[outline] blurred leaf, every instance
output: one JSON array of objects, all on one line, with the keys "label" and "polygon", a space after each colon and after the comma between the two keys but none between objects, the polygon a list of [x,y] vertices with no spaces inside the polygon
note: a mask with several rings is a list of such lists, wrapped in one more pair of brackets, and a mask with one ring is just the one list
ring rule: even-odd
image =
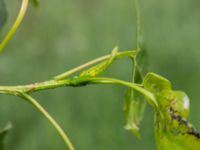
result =
[{"label": "blurred leaf", "polygon": [[[139,126],[143,118],[144,112],[146,106],[146,102],[143,96],[139,93],[132,89],[128,89],[128,90],[125,97],[125,103],[124,107],[125,117],[125,129],[130,130],[139,140],[141,137],[141,136],[139,132]],[[142,83],[143,78],[142,75],[143,69],[139,68],[138,63],[139,63],[140,66],[143,66],[144,64],[145,63],[140,60],[144,60],[146,56],[145,53],[138,53],[140,54],[140,58],[138,62],[135,60],[134,61],[135,57],[132,61],[133,63],[133,82],[138,83]]]},{"label": "blurred leaf", "polygon": [[12,127],[12,124],[10,123],[8,124],[7,124],[5,128],[1,130],[0,131],[0,150],[3,150],[4,148],[4,141],[5,137]]},{"label": "blurred leaf", "polygon": [[0,30],[1,30],[5,23],[7,18],[7,13],[5,4],[4,0],[0,0]]},{"label": "blurred leaf", "polygon": [[125,97],[125,107],[124,105],[125,118],[126,122],[125,123],[125,129],[130,130],[136,137],[140,139],[141,137],[140,133],[139,132],[139,126],[141,121],[142,121],[145,108],[146,104],[146,101],[145,101],[143,96],[137,92],[136,92],[131,89],[130,88]]},{"label": "blurred leaf", "polygon": [[39,0],[32,0],[33,5],[36,7],[40,6],[39,5]]}]

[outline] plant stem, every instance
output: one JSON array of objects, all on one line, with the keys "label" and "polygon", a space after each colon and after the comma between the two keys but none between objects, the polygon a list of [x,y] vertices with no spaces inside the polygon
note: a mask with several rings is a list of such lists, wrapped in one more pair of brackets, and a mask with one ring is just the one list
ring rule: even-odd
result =
[{"label": "plant stem", "polygon": [[146,97],[149,104],[153,106],[156,109],[158,105],[156,100],[155,99],[154,95],[142,87],[142,85],[117,79],[112,78],[100,77],[92,77],[86,76],[88,77],[82,77],[78,76],[75,78],[68,79],[62,80],[51,80],[39,83],[17,86],[0,86],[0,94],[7,94],[16,95],[21,97],[29,102],[39,111],[44,115],[56,130],[70,150],[74,150],[74,148],[68,137],[63,130],[58,124],[49,114],[37,101],[28,94],[26,93],[30,93],[38,91],[43,90],[51,89],[64,86],[71,86],[75,87],[82,86],[90,84],[116,84],[131,88],[139,92]]},{"label": "plant stem", "polygon": [[20,25],[24,17],[27,10],[28,5],[29,1],[30,0],[22,0],[22,3],[21,8],[18,15],[16,20],[11,28],[3,40],[0,44],[0,53],[2,52],[5,47],[11,39]]},{"label": "plant stem", "polygon": [[82,86],[89,84],[101,83],[103,84],[107,83],[112,84],[117,84],[125,86],[133,89],[136,90],[148,98],[150,104],[157,107],[157,103],[155,99],[153,94],[149,92],[145,89],[142,87],[141,87],[142,85],[129,82],[112,78],[98,77],[76,77],[78,78],[73,78],[69,79],[54,81],[56,80],[52,80],[44,82],[27,85],[15,86],[0,86],[0,93],[8,94],[17,95],[16,93],[21,92],[26,93],[30,93],[43,90],[52,89],[59,87],[67,86],[71,86],[75,87]]},{"label": "plant stem", "polygon": [[38,111],[42,113],[45,117],[55,129],[62,139],[67,146],[68,146],[69,150],[74,150],[74,147],[70,140],[66,134],[63,130],[59,125],[47,111],[32,97],[29,95],[25,93],[22,92],[18,95],[27,101],[33,105],[31,106],[34,106]]},{"label": "plant stem", "polygon": [[79,83],[88,81],[89,78],[87,77],[88,78],[82,77],[84,78],[74,79],[76,78],[61,80],[52,80],[36,83],[26,85],[10,86],[0,86],[0,94],[19,95],[17,94],[20,92],[27,93],[31,93],[44,90],[58,88],[58,87],[71,86],[76,86],[76,84],[78,85]]},{"label": "plant stem", "polygon": [[139,1],[138,0],[134,0],[135,4],[136,19],[136,38],[137,50],[140,51],[141,37],[141,18],[140,20],[141,16],[140,18],[140,12]]},{"label": "plant stem", "polygon": [[[64,73],[58,75],[53,78],[56,80],[60,80],[64,79],[77,72],[83,70],[83,69],[95,64],[102,61],[109,59],[111,55],[109,54],[104,56],[103,56],[90,61],[84,64],[74,68],[75,69],[72,69]],[[136,51],[134,50],[130,51],[128,51],[120,52],[118,53],[116,59],[119,58],[126,56],[134,56],[136,55]]]},{"label": "plant stem", "polygon": [[158,106],[157,101],[155,99],[154,95],[150,92],[143,88],[141,84],[137,84],[121,80],[112,78],[98,77],[94,77],[96,78],[91,78],[90,81],[90,83],[94,83],[109,84],[116,84],[131,88],[137,91],[146,97],[148,102],[149,102],[149,104],[153,106],[155,109]]}]

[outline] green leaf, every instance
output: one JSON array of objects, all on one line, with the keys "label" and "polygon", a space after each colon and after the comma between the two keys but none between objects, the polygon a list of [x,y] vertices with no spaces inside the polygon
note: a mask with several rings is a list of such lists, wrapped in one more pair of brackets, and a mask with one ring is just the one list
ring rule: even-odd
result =
[{"label": "green leaf", "polygon": [[157,74],[153,73],[148,73],[145,77],[143,82],[144,88],[151,92],[155,94],[160,92],[164,90],[171,90],[172,86],[170,82],[170,81],[163,77]]},{"label": "green leaf", "polygon": [[146,104],[146,101],[145,101],[143,96],[139,93],[130,89],[129,90],[126,95],[125,98],[124,113],[125,111],[125,129],[130,130],[136,137],[140,139],[141,137],[140,133],[139,132],[139,126],[143,118],[145,108]]},{"label": "green leaf", "polygon": [[0,131],[0,150],[3,150],[4,148],[4,141],[5,137],[12,127],[12,124],[10,123],[8,124],[7,124],[5,128],[1,130]]},{"label": "green leaf", "polygon": [[195,137],[195,136],[187,134],[185,135],[181,135],[181,134],[174,136],[173,134],[169,133],[165,133],[167,132],[163,133],[158,137],[160,139],[157,142],[157,149],[160,150],[199,150],[200,146],[200,139]]},{"label": "green leaf", "polygon": [[0,0],[0,30],[1,30],[5,23],[7,18],[7,13],[5,4],[4,0]]},{"label": "green leaf", "polygon": [[[144,112],[146,105],[146,101],[143,95],[142,95],[138,92],[132,89],[128,89],[128,90],[125,97],[124,114],[125,112],[125,129],[129,130],[139,139],[141,139],[141,136],[139,132],[139,127],[141,122],[143,118]],[[133,74],[132,81],[135,83],[141,83],[143,78],[142,75],[143,70],[144,69],[140,70],[141,69],[138,65],[136,58],[134,58],[132,59],[133,65]],[[142,55],[140,55],[140,57],[139,62],[140,66],[144,64],[140,61],[145,59],[146,58]],[[141,59],[142,58],[144,59]]]},{"label": "green leaf", "polygon": [[161,119],[159,115],[155,115],[155,121],[156,119],[154,130],[155,128],[155,136],[158,150],[199,150],[200,146],[200,133],[198,133],[194,127],[186,120],[181,117],[181,116],[173,114],[171,122],[167,124],[171,128],[162,128],[165,126],[162,122],[158,121]]},{"label": "green leaf", "polygon": [[158,150],[198,150],[200,147],[200,133],[196,131],[196,130],[193,126],[193,125],[188,122],[187,119],[189,115],[189,105],[190,101],[187,95],[182,91],[174,91],[170,82],[166,79],[161,76],[154,73],[148,73],[145,78],[143,83],[146,90],[147,90],[153,93],[158,103],[158,107],[155,111],[154,116],[154,124],[155,136],[157,147]]},{"label": "green leaf", "polygon": [[160,105],[161,108],[162,106],[162,110],[167,112],[167,113],[171,110],[172,110],[177,114],[175,115],[180,115],[182,118],[187,119],[189,115],[190,103],[189,96],[188,98],[187,94],[182,91],[178,91],[168,90],[169,91],[165,91],[161,92],[159,96],[157,96],[157,100]]},{"label": "green leaf", "polygon": [[115,47],[112,51],[109,59],[100,63],[95,66],[92,67],[87,70],[83,71],[80,75],[81,77],[86,76],[94,77],[100,74],[101,73],[111,65],[113,61],[116,57],[118,51],[118,47]]}]

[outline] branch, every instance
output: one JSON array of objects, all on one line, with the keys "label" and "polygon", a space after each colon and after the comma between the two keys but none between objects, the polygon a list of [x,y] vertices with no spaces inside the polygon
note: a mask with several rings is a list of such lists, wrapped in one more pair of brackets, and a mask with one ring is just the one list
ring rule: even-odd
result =
[{"label": "branch", "polygon": [[[4,94],[15,95],[21,97],[29,102],[39,111],[45,116],[54,127],[62,138],[65,143],[67,144],[70,149],[70,150],[74,150],[73,146],[70,141],[69,139],[62,129],[56,122],[36,100],[32,98],[29,94],[33,93],[34,92],[44,90],[58,88],[58,87],[71,86],[76,87],[86,85],[90,83],[92,84],[105,82],[105,80],[114,84],[114,79],[104,78],[99,78],[95,78],[88,76],[79,76],[68,79],[64,79],[67,77],[85,68],[95,64],[99,62],[109,60],[111,56],[111,54],[110,54],[98,58],[88,62],[76,68],[54,77],[54,79],[42,82],[25,85],[11,86],[0,86],[0,94]],[[125,57],[131,57],[131,58],[137,55],[137,51],[132,50],[130,51],[118,52],[116,55],[115,60],[119,58]],[[135,86],[132,86],[137,89],[139,89]]]},{"label": "branch", "polygon": [[[90,61],[84,64],[74,68],[75,69],[72,69],[64,73],[58,75],[54,77],[55,80],[59,80],[64,79],[75,73],[84,69],[97,63],[101,62],[110,58],[111,54],[109,54],[104,56],[103,56]],[[118,52],[116,57],[115,59],[127,56],[130,57],[135,57],[133,56],[137,55],[137,51],[136,50],[132,50],[130,51]]]},{"label": "branch", "polygon": [[61,80],[55,81],[57,80],[52,80],[44,82],[27,85],[15,86],[0,86],[0,93],[16,95],[18,95],[18,93],[30,93],[43,90],[52,89],[60,87],[68,86],[77,87],[84,86],[90,84],[116,84],[131,88],[139,92],[143,95],[147,97],[148,102],[152,105],[157,107],[157,103],[154,96],[150,92],[145,89],[139,84],[137,84],[125,81],[112,78],[96,77],[78,77],[79,76],[69,79]]}]

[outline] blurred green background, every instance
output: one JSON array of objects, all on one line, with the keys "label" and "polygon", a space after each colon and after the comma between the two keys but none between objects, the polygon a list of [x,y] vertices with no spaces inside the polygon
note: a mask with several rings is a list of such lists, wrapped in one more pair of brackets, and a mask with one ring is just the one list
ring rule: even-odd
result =
[{"label": "blurred green background", "polygon": [[[134,4],[133,0],[48,0],[41,0],[40,7],[36,9],[30,6],[28,12],[22,25],[12,40],[6,48],[4,53],[0,55],[0,85],[10,85],[25,84],[33,82],[45,80],[94,58],[110,53],[112,48],[117,44],[123,50],[135,48],[135,17]],[[122,87],[107,85],[94,85],[90,86],[77,88],[62,88],[40,92],[33,95],[56,119],[70,136],[77,149],[78,150],[156,150],[153,134],[153,111],[149,106],[145,112],[144,122],[143,120],[141,130],[143,140],[138,140],[128,132],[123,129],[124,121],[122,108],[123,104],[123,97],[126,89]],[[186,1],[180,0],[140,0],[141,6],[143,35],[148,54],[148,69],[164,76],[171,80],[175,89],[185,90],[191,100],[191,112],[190,121],[200,130],[199,110],[200,103],[199,99],[200,95],[199,89],[200,77],[200,29],[200,0],[194,0]],[[37,112],[30,105],[18,98],[10,96],[0,95],[0,127],[4,127],[5,123],[11,121],[14,126],[6,140],[7,150],[64,150],[65,146],[57,134],[44,118]],[[104,75],[110,76],[126,80],[129,80],[131,75],[131,63],[125,58],[114,63],[112,66]],[[13,22],[20,6],[20,0],[6,0],[9,17],[6,25],[3,30],[4,35]]]}]

